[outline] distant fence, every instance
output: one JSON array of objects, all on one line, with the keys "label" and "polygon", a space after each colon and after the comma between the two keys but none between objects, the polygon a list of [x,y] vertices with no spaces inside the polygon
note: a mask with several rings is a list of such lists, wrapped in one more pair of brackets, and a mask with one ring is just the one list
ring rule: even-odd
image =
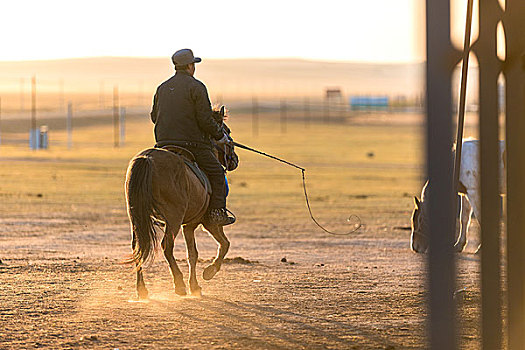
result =
[{"label": "distant fence", "polygon": [[[72,134],[73,128],[78,126],[77,122],[73,123],[74,116],[87,115],[91,118],[107,118],[105,122],[113,124],[113,147],[120,147],[124,145],[126,135],[125,130],[126,114],[131,115],[138,113],[146,115],[151,107],[150,98],[145,98],[144,93],[121,92],[115,84],[111,95],[108,91],[108,84],[101,81],[99,94],[66,93],[64,81],[60,79],[54,80],[40,80],[33,75],[32,79],[19,79],[20,92],[7,94],[5,98],[0,92],[0,144],[14,144],[27,145],[33,149],[47,148],[48,143],[55,145],[57,140],[47,138],[46,126],[51,132],[57,128],[67,130],[66,140],[59,141],[71,148],[73,144]],[[344,97],[338,89],[336,94],[321,94],[317,97],[310,96],[298,97],[264,97],[254,96],[250,99],[229,99],[219,95],[213,99],[212,104],[224,104],[233,114],[251,118],[253,137],[260,134],[260,118],[273,118],[275,127],[282,133],[287,133],[291,125],[308,127],[313,123],[336,124],[351,121],[353,117],[362,113],[373,113],[422,112],[423,102],[420,96],[409,97],[403,96],[385,96],[378,99],[364,94]]]}]

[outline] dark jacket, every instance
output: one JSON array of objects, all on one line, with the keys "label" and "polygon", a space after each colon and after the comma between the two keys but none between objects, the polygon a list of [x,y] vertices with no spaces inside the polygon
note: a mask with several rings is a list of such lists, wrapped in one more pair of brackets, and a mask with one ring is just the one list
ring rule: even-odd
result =
[{"label": "dark jacket", "polygon": [[177,71],[175,75],[163,83],[157,88],[151,113],[151,119],[155,126],[155,138],[157,143],[165,143],[172,141],[180,143],[182,141],[194,143],[202,146],[211,147],[210,136],[217,140],[223,138],[223,133],[221,127],[212,117],[211,105],[205,85],[184,71]]}]

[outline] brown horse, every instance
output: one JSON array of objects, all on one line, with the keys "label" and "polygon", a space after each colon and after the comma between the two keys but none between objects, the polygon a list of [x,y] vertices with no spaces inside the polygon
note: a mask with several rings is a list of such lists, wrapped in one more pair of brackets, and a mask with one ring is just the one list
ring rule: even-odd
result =
[{"label": "brown horse", "polygon": [[[186,295],[186,286],[181,272],[173,255],[174,242],[181,226],[187,249],[190,276],[189,281],[190,293],[194,295],[201,295],[201,290],[196,277],[196,265],[198,258],[194,231],[201,223],[216,241],[219,247],[216,258],[203,270],[203,279],[210,280],[219,271],[230,244],[224,233],[222,226],[212,225],[202,222],[209,200],[209,195],[199,179],[185,163],[181,155],[159,148],[149,148],[139,153],[131,160],[127,171],[125,187],[128,215],[131,223],[133,255],[129,262],[135,262],[137,279],[136,286],[139,298],[144,299],[148,297],[148,292],[145,285],[142,272],[143,264],[152,261],[158,242],[156,226],[164,225],[164,234],[161,245],[172,274],[176,295]],[[224,120],[224,107],[220,111],[214,110],[214,118]]]}]

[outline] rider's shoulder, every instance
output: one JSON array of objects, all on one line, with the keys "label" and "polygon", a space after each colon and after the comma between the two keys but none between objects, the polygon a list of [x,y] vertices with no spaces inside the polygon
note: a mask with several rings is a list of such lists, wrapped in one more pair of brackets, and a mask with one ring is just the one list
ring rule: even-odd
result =
[{"label": "rider's shoulder", "polygon": [[194,84],[197,84],[195,85],[202,88],[206,88],[205,84],[199,80],[194,77],[190,77],[193,79]]}]

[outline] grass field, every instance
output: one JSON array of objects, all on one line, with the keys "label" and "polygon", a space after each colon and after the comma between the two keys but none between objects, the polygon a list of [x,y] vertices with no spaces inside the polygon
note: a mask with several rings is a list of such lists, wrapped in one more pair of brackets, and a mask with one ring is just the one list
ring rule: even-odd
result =
[{"label": "grass field", "polygon": [[[356,234],[335,237],[325,234],[310,220],[304,199],[300,171],[255,154],[240,150],[241,167],[228,175],[230,186],[229,207],[238,216],[238,222],[225,230],[232,244],[228,257],[242,257],[227,263],[215,279],[202,285],[204,296],[200,299],[175,297],[167,265],[160,256],[144,275],[152,296],[148,302],[134,302],[134,274],[130,268],[118,263],[129,251],[129,228],[125,208],[123,184],[128,161],[135,153],[153,144],[152,128],[146,116],[130,116],[127,125],[125,147],[113,148],[112,126],[100,120],[75,129],[72,150],[65,148],[66,133],[58,127],[50,131],[51,148],[45,151],[32,151],[20,145],[0,146],[0,279],[0,315],[0,348],[108,348],[131,349],[163,348],[192,349],[266,348],[397,349],[425,348],[425,303],[424,257],[409,251],[410,217],[414,195],[418,194],[423,183],[423,127],[418,123],[398,123],[402,116],[388,115],[383,121],[369,124],[353,122],[333,124],[289,122],[286,133],[281,132],[278,116],[260,115],[258,137],[253,137],[250,117],[232,114],[229,123],[236,141],[285,159],[306,168],[308,190],[314,215],[329,230],[345,232],[353,228],[345,221],[351,214],[360,216],[362,227]],[[462,306],[460,340],[462,348],[477,348],[479,344],[478,316],[479,284],[478,257],[459,258],[459,287],[466,287],[458,304]],[[197,241],[201,258],[206,259],[215,255],[216,246],[212,239],[199,230]],[[177,259],[185,258],[184,242],[178,236],[175,251]],[[186,262],[180,261],[186,276]]]}]

